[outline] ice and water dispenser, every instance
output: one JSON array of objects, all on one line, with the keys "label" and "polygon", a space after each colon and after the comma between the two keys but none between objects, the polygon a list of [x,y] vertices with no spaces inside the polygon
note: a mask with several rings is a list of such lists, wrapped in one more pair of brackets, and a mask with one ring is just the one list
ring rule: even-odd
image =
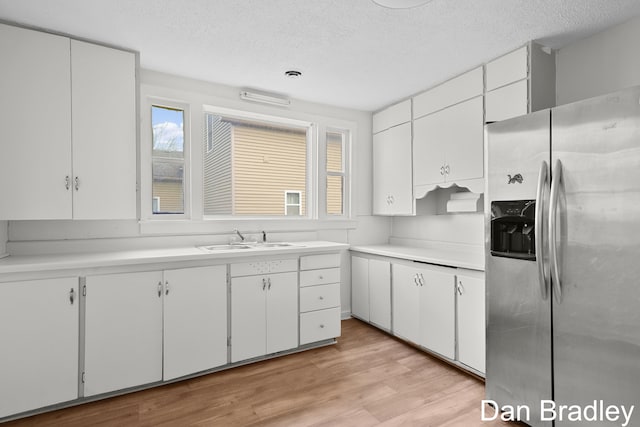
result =
[{"label": "ice and water dispenser", "polygon": [[496,256],[526,260],[535,260],[535,200],[518,200],[514,201],[491,201],[491,255]]}]

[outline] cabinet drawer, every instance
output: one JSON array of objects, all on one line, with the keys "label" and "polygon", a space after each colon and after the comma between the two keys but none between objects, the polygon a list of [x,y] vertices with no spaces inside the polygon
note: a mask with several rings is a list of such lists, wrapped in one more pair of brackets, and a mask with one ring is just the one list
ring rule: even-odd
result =
[{"label": "cabinet drawer", "polygon": [[244,263],[235,263],[230,265],[230,273],[232,277],[255,275],[275,273],[297,271],[297,259],[285,259],[283,260],[269,260],[267,261],[263,260]]},{"label": "cabinet drawer", "polygon": [[303,271],[300,272],[300,286],[303,287],[319,285],[325,284],[340,283],[340,268],[332,268],[330,269],[326,269]]},{"label": "cabinet drawer", "polygon": [[340,306],[340,283],[335,283],[333,284],[301,288],[300,293],[300,312],[307,312],[336,307]]},{"label": "cabinet drawer", "polygon": [[519,49],[494,60],[486,64],[486,91],[490,91],[497,88],[516,81],[527,78],[528,72],[528,48],[525,46]]},{"label": "cabinet drawer", "polygon": [[302,345],[315,342],[333,338],[340,336],[341,331],[340,316],[340,307],[300,314],[300,344]]},{"label": "cabinet drawer", "polygon": [[306,270],[319,269],[335,267],[340,267],[340,253],[335,253],[333,254],[312,255],[306,256],[302,256],[300,259],[300,270]]}]

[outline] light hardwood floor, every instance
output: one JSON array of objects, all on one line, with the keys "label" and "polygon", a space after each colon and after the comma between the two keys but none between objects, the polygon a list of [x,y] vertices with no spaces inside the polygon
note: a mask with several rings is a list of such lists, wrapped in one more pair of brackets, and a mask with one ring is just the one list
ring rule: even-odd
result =
[{"label": "light hardwood floor", "polygon": [[342,322],[342,336],[337,344],[228,370],[181,382],[27,418],[9,423],[5,427],[27,426],[285,426],[515,426],[520,424],[497,421],[482,422],[480,416],[484,387],[483,382],[420,351],[358,320],[351,319]]}]

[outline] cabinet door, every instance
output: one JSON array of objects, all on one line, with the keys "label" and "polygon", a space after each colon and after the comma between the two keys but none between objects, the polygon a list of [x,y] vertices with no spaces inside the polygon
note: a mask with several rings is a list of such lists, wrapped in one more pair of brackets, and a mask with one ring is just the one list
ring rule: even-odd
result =
[{"label": "cabinet door", "polygon": [[413,155],[413,185],[415,186],[439,183],[444,182],[445,146],[450,133],[451,123],[450,115],[448,109],[445,109],[413,121],[414,128]]},{"label": "cabinet door", "polygon": [[369,304],[370,322],[387,330],[391,330],[391,290],[390,263],[387,261],[371,259],[368,264],[369,290]]},{"label": "cabinet door", "polygon": [[433,351],[451,359],[455,358],[455,295],[454,290],[455,278],[453,270],[435,268],[421,268],[418,273],[420,277],[420,339],[419,344]]},{"label": "cabinet door", "polygon": [[266,350],[266,276],[249,276],[245,277],[232,278],[231,283],[231,363],[264,355]]},{"label": "cabinet door", "polygon": [[274,274],[267,277],[267,297],[266,324],[267,328],[266,347],[266,353],[268,354],[290,349],[298,346],[298,281],[296,272]]},{"label": "cabinet door", "polygon": [[527,114],[528,110],[528,79],[519,81],[487,93],[486,96],[486,113],[485,122],[491,122],[498,121]]},{"label": "cabinet door", "polygon": [[484,139],[483,98],[480,96],[451,107],[447,111],[448,116],[445,121],[448,125],[448,136],[446,140],[446,146],[441,148],[446,150],[446,180],[455,182],[460,180],[482,178],[484,167],[483,161],[484,145]]},{"label": "cabinet door", "polygon": [[[78,278],[62,278],[58,279],[0,283],[0,340],[2,347],[0,354],[0,418],[14,414],[58,403],[72,400],[78,398],[78,331],[79,327],[78,294]],[[71,302],[71,290],[73,290],[74,298]]]},{"label": "cabinet door", "polygon": [[475,276],[459,274],[457,278],[458,333],[458,357],[459,361],[481,372],[485,372],[485,282],[480,273]]},{"label": "cabinet door", "polygon": [[136,116],[135,54],[79,41],[71,40],[72,97],[73,179],[79,179],[73,198],[73,215],[75,219],[136,219]]},{"label": "cabinet door", "polygon": [[162,272],[132,273],[86,276],[85,333],[85,397],[141,385],[162,380],[162,297],[161,292]]},{"label": "cabinet door", "polygon": [[0,165],[0,219],[71,219],[71,190],[66,188],[65,178],[71,176],[71,103],[69,38],[0,24],[0,55],[2,62],[0,69],[0,127],[2,131]]},{"label": "cabinet door", "polygon": [[415,343],[419,343],[420,337],[419,325],[420,301],[420,288],[416,276],[416,269],[408,266],[397,264],[393,264],[392,268],[393,286],[392,310],[393,318],[393,334]]},{"label": "cabinet door", "polygon": [[202,371],[226,364],[227,360],[227,302],[226,265],[164,271],[164,343],[163,378],[167,380]]},{"label": "cabinet door", "polygon": [[352,293],[351,302],[352,314],[361,319],[368,322],[369,320],[369,309],[370,305],[369,296],[369,269],[368,271],[369,260],[365,258],[354,256],[351,257],[352,286]]},{"label": "cabinet door", "polygon": [[413,214],[413,196],[411,164],[411,123],[405,123],[374,135],[373,140],[373,213],[377,215],[408,215]]}]

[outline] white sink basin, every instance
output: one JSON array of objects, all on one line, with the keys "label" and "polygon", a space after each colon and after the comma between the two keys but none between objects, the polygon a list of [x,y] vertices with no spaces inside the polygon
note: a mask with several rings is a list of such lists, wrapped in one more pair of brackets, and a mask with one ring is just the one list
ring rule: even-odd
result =
[{"label": "white sink basin", "polygon": [[284,248],[285,247],[302,247],[302,245],[284,242],[269,242],[265,243],[257,242],[250,243],[244,243],[222,244],[199,246],[198,248],[202,250],[207,252],[226,251],[230,251],[252,249]]},{"label": "white sink basin", "polygon": [[214,251],[233,250],[237,250],[250,249],[254,247],[252,246],[251,246],[243,244],[220,244],[218,245],[217,245],[200,246],[199,249],[206,251]]}]

